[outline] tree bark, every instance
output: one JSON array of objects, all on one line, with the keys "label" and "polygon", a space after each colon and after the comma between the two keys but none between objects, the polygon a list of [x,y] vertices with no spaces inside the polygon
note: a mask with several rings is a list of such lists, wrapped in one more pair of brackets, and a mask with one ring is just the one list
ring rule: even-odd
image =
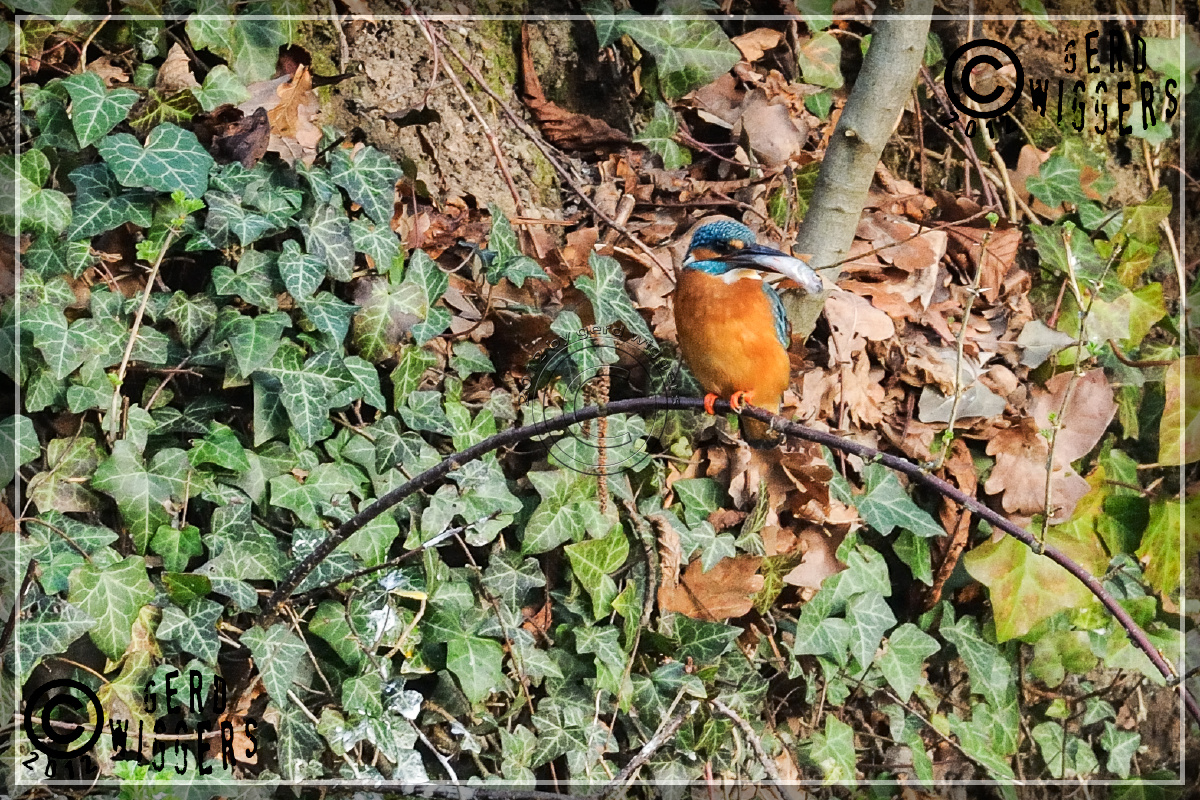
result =
[{"label": "tree bark", "polygon": [[[923,57],[934,0],[899,0],[877,18],[863,65],[833,133],[820,168],[810,207],[792,250],[809,258],[809,264],[834,281],[842,271],[832,265],[848,257],[854,236],[880,156],[908,100]],[[788,292],[784,300],[795,331],[805,336],[812,331],[828,291],[819,297]]]}]

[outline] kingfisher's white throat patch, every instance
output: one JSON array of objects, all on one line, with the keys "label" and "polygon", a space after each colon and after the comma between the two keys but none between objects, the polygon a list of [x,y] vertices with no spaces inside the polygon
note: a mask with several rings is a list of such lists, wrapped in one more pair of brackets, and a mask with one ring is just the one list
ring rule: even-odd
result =
[{"label": "kingfisher's white throat patch", "polygon": [[720,275],[721,279],[727,284],[732,284],[741,280],[748,280],[763,281],[763,274],[758,270],[746,268],[732,269]]}]

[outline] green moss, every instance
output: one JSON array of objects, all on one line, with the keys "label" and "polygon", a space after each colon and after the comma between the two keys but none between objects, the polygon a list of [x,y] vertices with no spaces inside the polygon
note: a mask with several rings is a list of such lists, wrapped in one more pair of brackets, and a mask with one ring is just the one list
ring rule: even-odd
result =
[{"label": "green moss", "polygon": [[556,184],[557,174],[549,160],[539,151],[532,152],[532,170],[529,175],[531,181],[534,187],[539,193],[539,201],[542,205],[554,207],[558,205],[557,190]]},{"label": "green moss", "polygon": [[480,37],[489,43],[491,47],[473,47],[472,51],[485,61],[485,66],[481,72],[490,89],[501,96],[510,94],[518,76],[518,67],[515,52],[515,45],[520,36],[520,23],[515,21],[479,20],[473,37]]}]

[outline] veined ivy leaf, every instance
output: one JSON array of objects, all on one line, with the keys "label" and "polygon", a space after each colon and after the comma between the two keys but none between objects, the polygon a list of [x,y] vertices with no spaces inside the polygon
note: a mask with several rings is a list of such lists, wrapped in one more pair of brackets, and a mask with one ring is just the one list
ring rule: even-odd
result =
[{"label": "veined ivy leaf", "polygon": [[99,142],[98,150],[123,186],[144,187],[167,193],[182,189],[189,198],[198,198],[204,194],[208,181],[208,173],[215,162],[197,140],[195,134],[170,123],[165,123],[154,128],[149,135],[144,148],[131,134],[118,134],[109,136]]},{"label": "veined ivy leaf", "polygon": [[85,147],[98,141],[112,130],[124,118],[140,97],[135,91],[123,88],[108,90],[99,74],[89,71],[80,74],[72,75],[61,82],[71,97],[70,117],[80,147]]},{"label": "veined ivy leaf", "polygon": [[846,620],[852,632],[851,653],[863,667],[870,666],[884,633],[896,623],[895,616],[882,596],[872,593],[865,593],[854,596],[848,603],[846,610]]},{"label": "veined ivy leaf", "polygon": [[268,364],[279,349],[282,332],[290,323],[290,318],[281,312],[253,317],[239,316],[231,321],[226,334],[241,374],[247,376]]},{"label": "veined ivy leaf", "polygon": [[211,423],[208,435],[196,442],[187,455],[191,464],[198,467],[203,464],[210,464],[236,472],[245,472],[251,468],[246,452],[233,430],[224,424],[215,421]]},{"label": "veined ivy leaf", "polygon": [[305,361],[303,349],[288,341],[280,346],[269,364],[263,371],[280,382],[281,388],[280,398],[299,436],[306,446],[310,446],[318,439],[328,419],[331,397],[352,382],[340,360],[335,366],[336,370],[326,369],[328,357],[335,354],[318,353]]},{"label": "veined ivy leaf", "polygon": [[912,693],[921,680],[923,664],[926,658],[941,650],[936,640],[911,623],[903,623],[888,638],[885,651],[879,658],[877,662],[884,677],[893,688],[902,702],[907,702]]},{"label": "veined ivy leaf", "polygon": [[163,565],[169,572],[185,572],[190,557],[203,554],[203,547],[200,542],[199,529],[191,524],[178,529],[167,524],[159,527],[150,542],[150,550],[163,557]]},{"label": "veined ivy leaf", "polygon": [[488,698],[494,689],[505,685],[505,677],[501,667],[504,651],[499,642],[474,636],[466,636],[460,635],[447,641],[447,653],[446,666],[454,673],[464,693],[472,703],[479,703]]},{"label": "veined ivy leaf", "polygon": [[373,260],[376,271],[385,272],[400,253],[400,244],[397,236],[388,225],[373,226],[360,219],[351,220],[350,228],[351,236],[355,250],[366,254]]},{"label": "veined ivy leaf", "polygon": [[1135,731],[1127,731],[1119,729],[1112,722],[1106,721],[1104,731],[1100,738],[1100,745],[1109,753],[1106,765],[1107,770],[1118,775],[1123,779],[1128,778],[1130,773],[1130,761],[1139,748],[1141,741],[1140,734]]},{"label": "veined ivy leaf", "polygon": [[[243,80],[225,64],[219,64],[209,71],[201,87],[194,87],[190,90],[207,114],[222,104],[239,105],[252,97]],[[187,25],[189,33],[194,17],[190,16]],[[225,20],[221,24],[228,25],[230,20]]]},{"label": "veined ivy leaf", "polygon": [[350,666],[357,666],[364,657],[362,646],[348,623],[346,609],[340,604],[330,601],[323,601],[318,607],[309,622],[308,628],[309,632],[324,639],[343,661]]},{"label": "veined ivy leaf", "polygon": [[349,281],[353,276],[354,256],[355,252],[350,233],[350,224],[341,206],[330,203],[325,203],[315,207],[309,221],[300,223],[308,253],[324,262],[328,276],[337,281]]},{"label": "veined ivy leaf", "polygon": [[70,579],[69,601],[97,622],[88,631],[95,645],[111,659],[121,658],[130,643],[133,624],[142,606],[154,600],[154,591],[147,575],[145,561],[141,556],[131,556],[102,567],[94,563],[86,563],[73,572]]},{"label": "veined ivy leaf", "polygon": [[99,461],[95,439],[81,436],[73,439],[62,438],[49,441],[46,452],[47,470],[36,474],[29,482],[27,489],[30,498],[42,513],[53,510],[66,513],[94,511],[101,509],[102,503],[87,487],[85,481],[94,471]]},{"label": "veined ivy leaf", "polygon": [[217,317],[217,306],[207,294],[197,294],[189,297],[184,291],[175,291],[163,314],[165,318],[174,323],[179,334],[181,342],[187,347],[193,347],[214,324]]},{"label": "veined ivy leaf", "polygon": [[170,523],[167,505],[171,499],[171,485],[165,478],[146,469],[139,454],[129,440],[118,440],[113,446],[112,455],[97,467],[92,478],[92,485],[114,498],[138,552],[145,553],[150,538],[159,527]]},{"label": "veined ivy leaf", "polygon": [[233,26],[229,41],[232,50],[230,64],[231,69],[237,74],[243,76],[247,83],[271,79],[278,60],[279,47],[288,43],[279,18],[272,16],[259,16],[246,19],[238,19]]},{"label": "veined ivy leaf", "polygon": [[325,276],[325,264],[320,260],[301,251],[299,244],[293,240],[287,240],[284,245],[278,260],[279,273],[289,293],[298,301],[305,301],[317,290]]},{"label": "veined ivy leaf", "polygon": [[170,605],[163,609],[162,619],[156,632],[156,636],[159,640],[173,642],[182,651],[198,658],[210,665],[215,665],[220,645],[216,625],[225,610],[220,604],[203,598],[196,598],[183,609]]},{"label": "veined ivy leaf", "polygon": [[428,431],[445,435],[452,435],[454,431],[442,406],[443,394],[435,391],[417,391],[409,395],[405,406],[399,409],[401,417],[407,426],[417,431]]},{"label": "veined ivy leaf", "polygon": [[298,675],[306,650],[305,644],[285,625],[274,625],[266,629],[256,626],[252,627],[242,635],[241,640],[249,649],[269,695],[276,704],[290,705],[287,695],[293,681]]},{"label": "veined ivy leaf", "polygon": [[631,17],[620,22],[620,30],[633,38],[641,48],[653,55],[663,92],[668,98],[678,98],[694,88],[711,83],[741,60],[741,55],[715,21],[704,19],[689,19],[659,16],[655,17]]},{"label": "veined ivy leaf", "polygon": [[964,616],[958,620],[943,621],[939,631],[942,636],[957,648],[959,655],[967,665],[972,691],[983,696],[994,707],[1004,707],[1006,697],[1014,688],[1014,669],[997,647],[984,639],[974,618]]},{"label": "veined ivy leaf", "polygon": [[1026,182],[1027,189],[1038,199],[1052,209],[1064,202],[1075,204],[1083,203],[1087,198],[1082,189],[1080,167],[1067,157],[1057,153],[1041,164],[1038,175],[1029,177]]},{"label": "veined ivy leaf", "polygon": [[489,283],[495,284],[505,277],[518,287],[523,287],[524,282],[528,277],[548,281],[548,277],[536,261],[522,253],[515,231],[499,205],[492,203],[488,205],[492,223],[491,230],[488,237],[488,251],[480,251],[485,264],[485,272]]},{"label": "veined ivy leaf", "polygon": [[1188,464],[1200,458],[1200,382],[1200,356],[1187,356],[1174,362],[1168,367],[1164,379],[1166,398],[1159,429],[1159,463],[1166,465]]},{"label": "veined ivy leaf", "polygon": [[38,457],[41,452],[41,446],[32,422],[29,418],[22,415],[12,415],[0,421],[0,487],[7,486],[14,476],[18,468]]},{"label": "veined ivy leaf", "polygon": [[606,329],[617,322],[623,323],[628,332],[654,342],[654,336],[630,300],[625,288],[625,277],[623,269],[615,259],[590,253],[589,260],[593,275],[578,278],[576,284],[592,304],[596,324]]},{"label": "veined ivy leaf", "polygon": [[712,664],[727,651],[741,632],[740,628],[731,625],[692,618],[676,613],[670,616],[670,625],[673,640],[678,643],[677,657],[685,661],[689,658],[699,664]]},{"label": "veined ivy leaf", "polygon": [[15,637],[14,672],[23,684],[44,656],[66,652],[71,644],[96,625],[96,620],[77,607],[61,600],[55,600],[31,618],[20,622],[19,635]]},{"label": "veined ivy leaf", "polygon": [[183,89],[167,94],[161,92],[154,88],[150,88],[145,98],[133,109],[128,118],[128,124],[140,135],[144,135],[157,125],[168,122],[177,124],[186,123],[203,110],[190,89]]},{"label": "veined ivy leaf", "polygon": [[692,159],[690,151],[676,142],[675,137],[678,131],[678,122],[674,113],[668,105],[662,102],[656,102],[654,116],[641,132],[634,136],[633,141],[642,144],[662,158],[664,167],[670,170],[679,169],[691,163]]},{"label": "veined ivy leaf", "polygon": [[344,341],[350,328],[351,320],[360,307],[345,302],[329,292],[320,292],[313,297],[299,303],[305,315],[316,329],[330,336],[339,344]]},{"label": "veined ivy leaf", "polygon": [[515,611],[522,606],[530,590],[545,586],[546,582],[545,577],[537,560],[531,557],[522,558],[518,552],[506,550],[495,554],[484,572],[482,582],[489,592],[507,608]]},{"label": "veined ivy leaf", "polygon": [[1033,727],[1031,734],[1038,745],[1047,768],[1052,776],[1057,779],[1083,778],[1098,771],[1099,765],[1094,752],[1088,744],[1076,736],[1065,733],[1062,725],[1051,721],[1045,721]]},{"label": "veined ivy leaf", "polygon": [[833,713],[825,716],[825,732],[814,733],[811,758],[822,771],[826,784],[854,783],[856,779],[856,759],[853,728],[840,720]]},{"label": "veined ivy leaf", "polygon": [[335,183],[346,190],[351,200],[360,205],[369,217],[380,227],[389,228],[394,212],[395,185],[403,173],[401,169],[388,157],[373,147],[367,146],[352,153],[349,149],[337,148],[329,156],[330,176]]},{"label": "veined ivy leaf", "polygon": [[845,81],[840,71],[841,45],[836,36],[828,31],[822,31],[815,34],[797,50],[797,61],[805,83],[836,89],[841,88]]},{"label": "veined ivy leaf", "polygon": [[525,527],[522,554],[531,555],[549,551],[568,541],[578,541],[585,535],[587,521],[603,520],[596,500],[593,479],[567,469],[547,472],[530,472],[528,477],[542,499]]},{"label": "veined ivy leaf", "polygon": [[863,519],[881,534],[888,535],[897,527],[910,531],[918,536],[925,537],[941,536],[945,533],[942,527],[934,521],[931,515],[916,505],[900,484],[895,472],[880,464],[868,464],[863,471],[864,479],[867,489],[866,495],[856,499],[856,506]]},{"label": "veined ivy leaf", "polygon": [[220,191],[210,190],[203,197],[209,209],[205,221],[205,231],[213,245],[220,247],[227,247],[233,243],[232,234],[242,246],[247,246],[257,241],[276,227],[273,222],[262,215],[244,208],[239,198]]},{"label": "veined ivy leaf", "polygon": [[70,330],[66,319],[61,310],[51,305],[39,305],[22,315],[21,327],[33,333],[33,343],[42,353],[53,376],[59,379],[65,378],[81,365],[86,355],[86,343],[77,331]]},{"label": "veined ivy leaf", "polygon": [[610,575],[622,565],[628,556],[629,544],[621,525],[614,525],[606,536],[599,539],[591,539],[565,546],[565,550],[575,575],[592,597],[594,617],[599,619],[611,612],[612,601],[617,595],[616,585]]}]

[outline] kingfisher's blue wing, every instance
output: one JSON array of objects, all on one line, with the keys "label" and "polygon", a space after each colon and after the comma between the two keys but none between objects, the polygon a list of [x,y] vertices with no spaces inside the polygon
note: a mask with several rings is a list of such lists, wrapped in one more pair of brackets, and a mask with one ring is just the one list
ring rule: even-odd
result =
[{"label": "kingfisher's blue wing", "polygon": [[769,284],[764,281],[762,287],[771,305],[776,336],[786,350],[791,344],[791,325],[788,319],[779,294]]}]

